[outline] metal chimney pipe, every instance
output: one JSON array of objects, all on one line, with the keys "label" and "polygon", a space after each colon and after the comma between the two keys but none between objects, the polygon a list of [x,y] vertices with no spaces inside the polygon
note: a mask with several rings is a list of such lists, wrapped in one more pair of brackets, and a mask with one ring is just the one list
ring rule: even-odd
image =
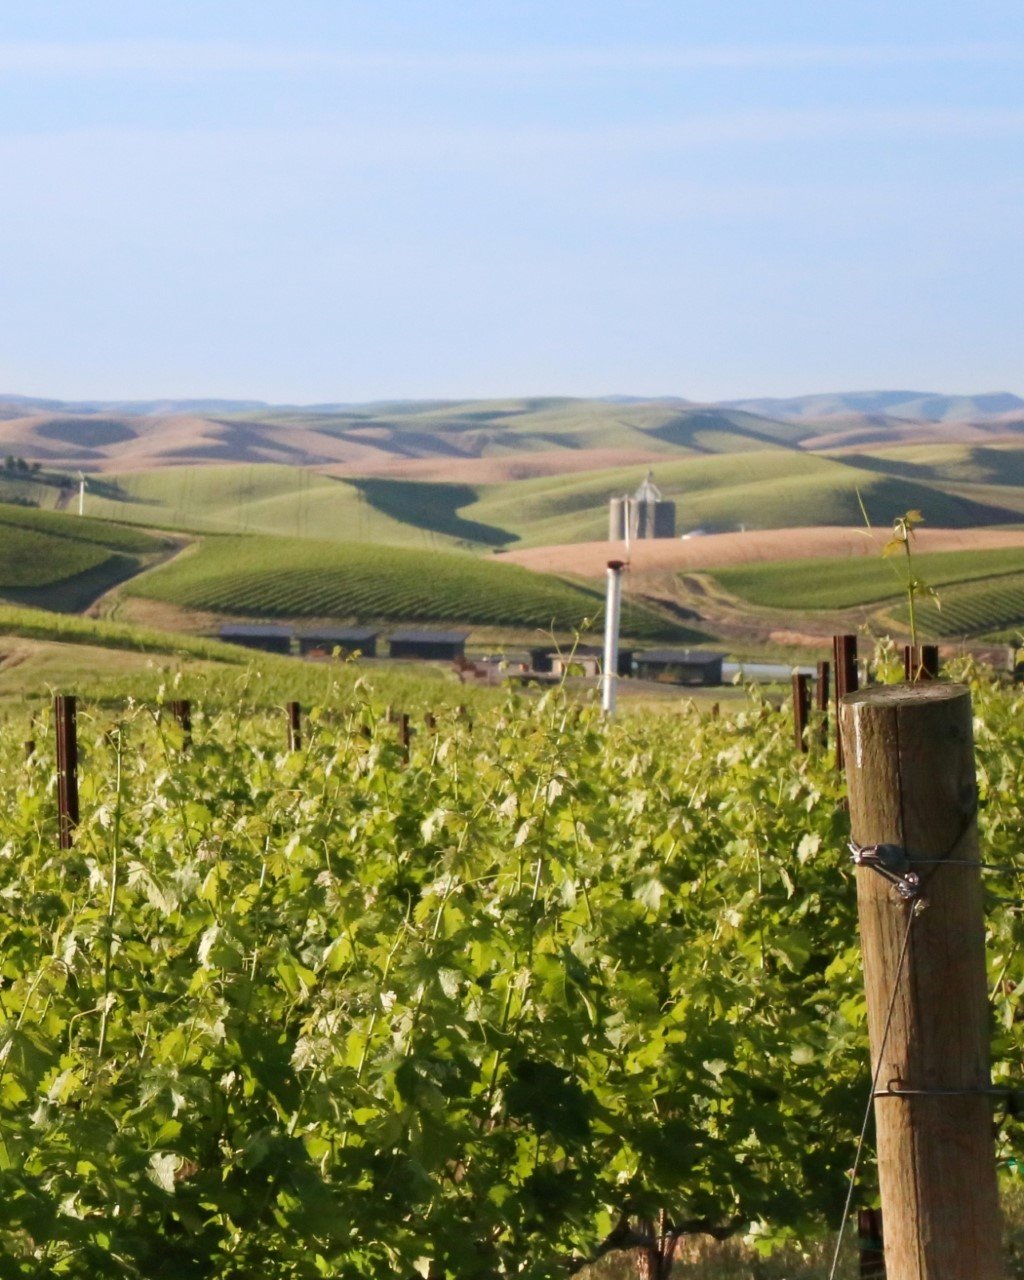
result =
[{"label": "metal chimney pipe", "polygon": [[621,572],[624,566],[624,561],[612,560],[607,563],[607,584],[605,630],[602,676],[602,710],[607,715],[613,715],[616,708],[621,597]]}]

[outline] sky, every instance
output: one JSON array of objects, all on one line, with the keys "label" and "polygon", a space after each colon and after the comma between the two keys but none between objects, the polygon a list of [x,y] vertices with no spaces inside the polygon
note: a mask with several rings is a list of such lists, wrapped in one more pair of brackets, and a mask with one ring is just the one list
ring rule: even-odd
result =
[{"label": "sky", "polygon": [[35,0],[4,7],[0,28],[0,391],[63,398],[237,397],[296,403],[540,395],[675,395],[705,400],[888,387],[966,393],[1024,388],[1024,7],[1019,0],[585,0],[216,0],[87,0]]}]

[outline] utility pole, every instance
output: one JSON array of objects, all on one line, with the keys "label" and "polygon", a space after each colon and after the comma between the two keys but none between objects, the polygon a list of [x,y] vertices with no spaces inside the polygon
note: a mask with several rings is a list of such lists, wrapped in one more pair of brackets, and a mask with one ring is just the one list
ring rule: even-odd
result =
[{"label": "utility pole", "polygon": [[911,685],[879,686],[846,695],[841,706],[867,1004],[886,1267],[889,1280],[999,1280],[1003,1277],[989,1060],[989,1028],[970,693],[964,686],[935,681]]}]

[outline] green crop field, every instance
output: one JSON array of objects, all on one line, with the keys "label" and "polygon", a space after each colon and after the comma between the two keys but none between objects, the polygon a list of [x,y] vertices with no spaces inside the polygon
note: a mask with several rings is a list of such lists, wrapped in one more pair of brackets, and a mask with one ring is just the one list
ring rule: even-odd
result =
[{"label": "green crop field", "polygon": [[88,496],[88,511],[96,515],[148,525],[206,532],[256,533],[346,542],[359,541],[415,546],[501,545],[514,539],[513,533],[461,517],[461,509],[477,501],[477,486],[369,478],[351,480],[335,479],[303,468],[264,464],[260,465],[168,467],[121,475],[117,480],[122,498]]},{"label": "green crop field", "polygon": [[164,548],[164,543],[136,529],[127,529],[109,523],[16,505],[0,504],[0,596],[12,601],[72,611],[85,605],[106,589],[132,575]]},{"label": "green crop field", "polygon": [[[940,591],[938,604],[927,597],[916,603],[916,621],[922,635],[938,639],[989,637],[1006,639],[1018,643],[1024,631],[1024,571],[1018,573],[986,578],[976,582],[961,582]],[[908,609],[902,605],[892,614],[905,625],[909,623]]]},{"label": "green crop field", "polygon": [[[871,555],[845,558],[771,562],[716,570],[710,573],[729,592],[758,606],[799,610],[850,608],[876,603],[901,595],[905,591],[906,571],[902,559]],[[937,589],[982,578],[997,585],[999,578],[1024,572],[1024,549],[1004,549],[973,552],[941,552],[913,555],[913,572],[918,579]]]},{"label": "green crop field", "polygon": [[[479,625],[573,629],[601,614],[603,603],[600,593],[511,565],[458,552],[427,552],[397,547],[369,547],[295,539],[233,536],[207,539],[172,562],[131,582],[126,591],[193,609],[257,617],[327,617],[366,620],[448,621]],[[624,631],[636,635],[660,635],[676,631],[661,618],[637,605],[624,610]]]},{"label": "green crop field", "polygon": [[8,504],[0,504],[0,527],[20,529],[59,538],[78,545],[88,545],[130,553],[149,553],[159,551],[163,544],[159,540],[137,529],[125,527],[105,520],[85,519],[75,515]]}]

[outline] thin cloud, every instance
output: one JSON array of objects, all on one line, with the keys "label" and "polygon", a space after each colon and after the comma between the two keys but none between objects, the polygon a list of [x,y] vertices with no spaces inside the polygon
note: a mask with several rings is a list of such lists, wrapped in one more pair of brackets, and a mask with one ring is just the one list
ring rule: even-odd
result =
[{"label": "thin cloud", "polygon": [[0,42],[0,73],[62,76],[129,74],[349,74],[369,77],[396,74],[468,76],[663,73],[685,71],[859,68],[923,65],[1016,64],[1024,61],[1024,45],[986,42],[911,47],[903,45],[814,45],[575,48],[448,52],[384,50],[344,51],[307,47],[279,48],[210,41],[162,41],[50,42]]},{"label": "thin cloud", "polygon": [[377,169],[395,165],[485,169],[509,164],[554,163],[663,155],[714,148],[864,140],[898,143],[913,140],[933,140],[945,143],[1015,139],[1024,136],[1024,108],[922,108],[772,110],[729,113],[695,113],[677,118],[610,127],[560,128],[481,126],[388,126],[359,124],[349,127],[343,118],[330,128],[229,130],[210,128],[174,129],[158,128],[76,129],[0,134],[0,160],[26,157],[41,164],[48,155],[101,156],[116,164],[130,155],[163,156],[166,161],[201,164],[211,157],[226,157],[229,163],[245,163],[253,156],[262,170],[299,163],[313,170],[328,165],[354,165]]}]

